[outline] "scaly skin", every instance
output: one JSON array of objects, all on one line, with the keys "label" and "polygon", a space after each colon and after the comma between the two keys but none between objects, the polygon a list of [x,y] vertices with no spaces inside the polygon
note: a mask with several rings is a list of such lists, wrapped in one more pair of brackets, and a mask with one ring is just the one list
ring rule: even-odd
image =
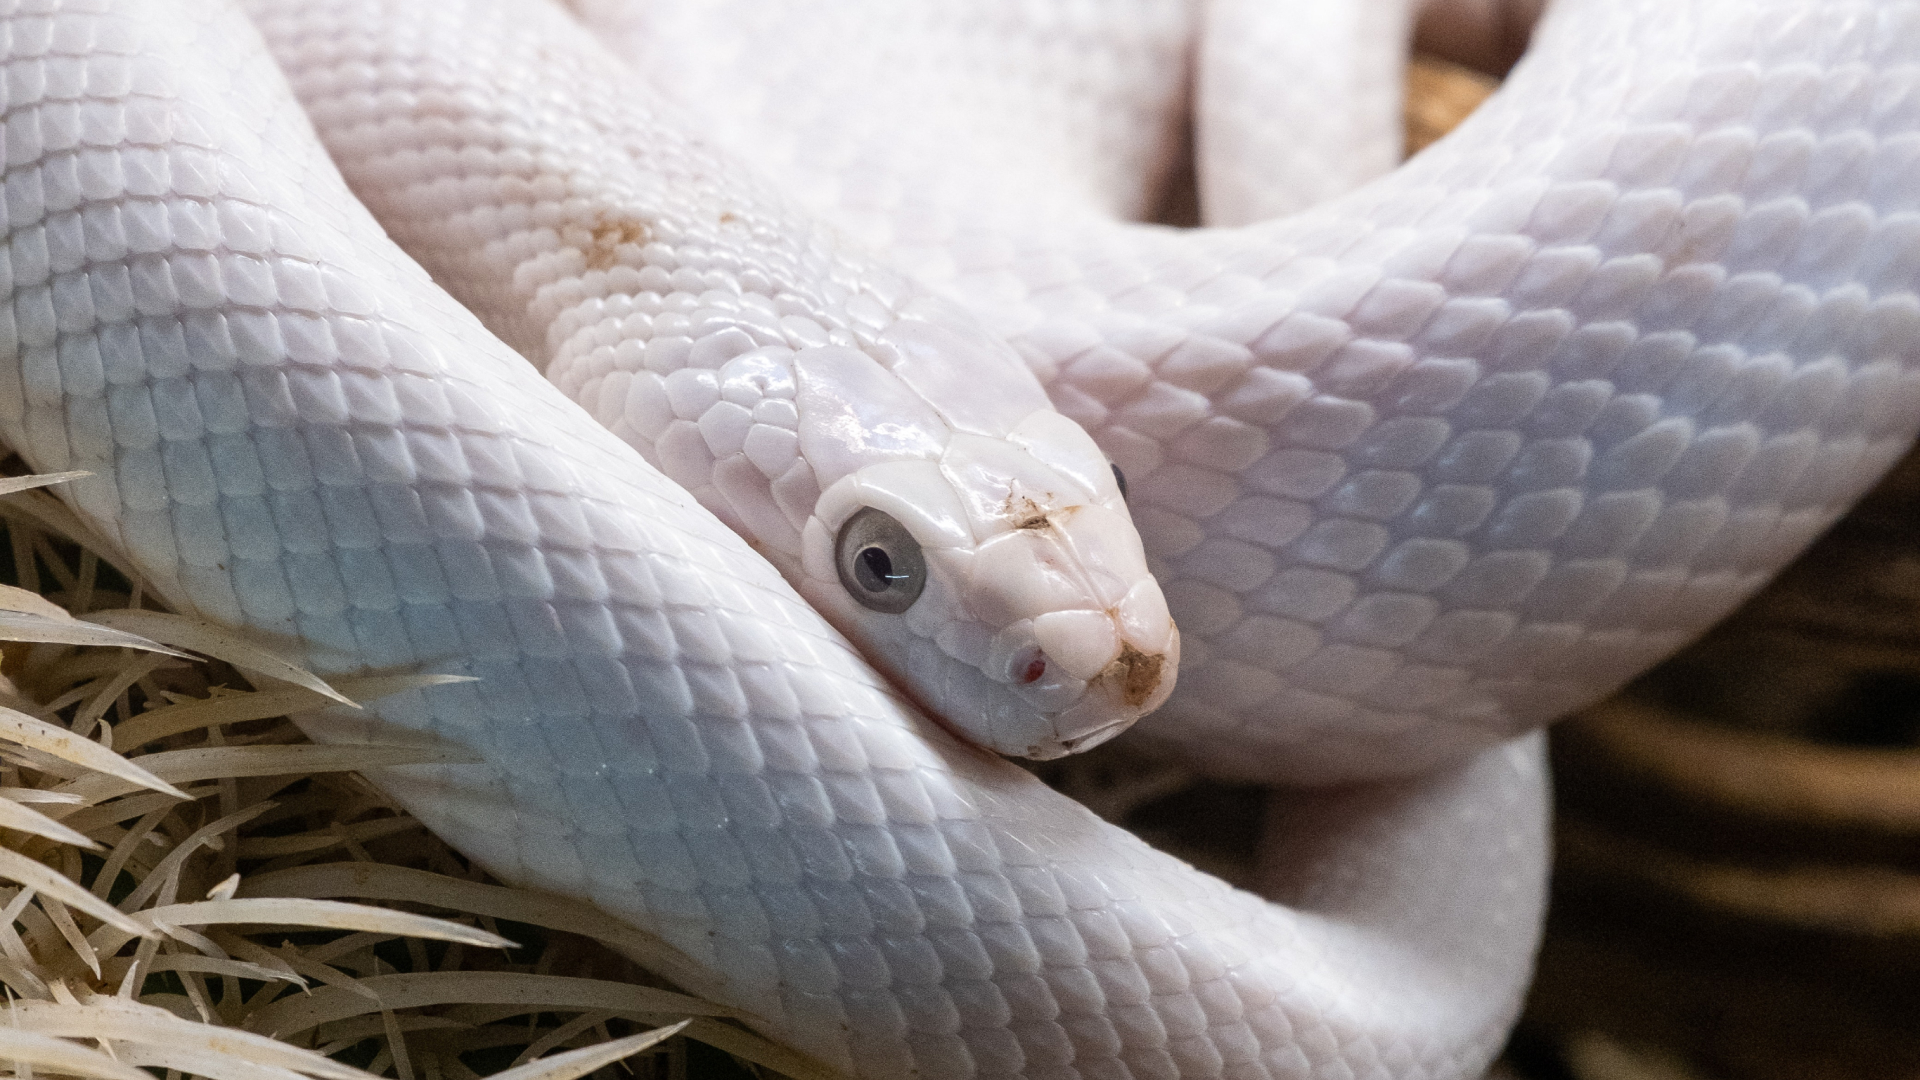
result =
[{"label": "scaly skin", "polygon": [[[1011,347],[985,335],[956,306],[843,247],[747,171],[681,132],[675,111],[650,95],[562,13],[549,5],[256,4],[251,6],[347,177],[389,231],[449,289],[597,418],[749,540],[818,608],[923,705],[972,740],[1004,753],[1045,759],[1108,740],[1164,701],[1175,683],[1179,644],[1103,451],[1055,411]],[[835,566],[836,535],[866,506],[888,512],[916,537],[927,558],[926,590],[905,612],[871,611],[854,600]]]},{"label": "scaly skin", "polygon": [[[1180,41],[1264,49],[1231,3],[1226,33],[1151,15],[1178,7],[1144,0],[1117,12],[1007,0],[972,21],[1000,32],[940,35],[947,7],[902,3],[883,21],[857,7],[767,2],[672,4],[578,0],[638,71],[658,72],[709,130],[834,220],[964,304],[1026,355],[1062,412],[1081,422],[1133,481],[1132,510],[1183,637],[1183,688],[1140,730],[1212,771],[1245,779],[1326,783],[1415,773],[1529,729],[1605,694],[1720,619],[1817,535],[1910,443],[1920,412],[1915,66],[1920,54],[1915,8],[1903,2],[1767,0],[1558,4],[1503,89],[1457,132],[1390,175],[1301,215],[1237,228],[1178,232],[1124,223],[1154,205],[1150,188],[1111,181],[1113,147],[1130,145],[1088,116],[1178,115]],[[1271,133],[1240,156],[1197,162],[1203,198],[1214,166],[1229,196],[1263,175],[1279,187],[1305,167],[1262,155]],[[1354,26],[1394,21],[1386,11],[1316,0],[1296,29],[1353,52]],[[1041,17],[1088,58],[1078,67],[995,47]],[[1363,111],[1336,73],[1297,69],[1334,112]],[[840,37],[862,42],[817,79],[803,58]],[[1019,177],[967,184],[1035,146]],[[1249,108],[1237,103],[1198,124],[1247,128]],[[1239,221],[1241,201],[1201,206],[1208,221]],[[900,40],[938,54],[903,63]]]},{"label": "scaly skin", "polygon": [[[40,469],[89,468],[67,495],[175,604],[303,647],[326,672],[399,665],[479,676],[372,706],[302,718],[316,738],[450,740],[483,764],[392,770],[374,778],[444,836],[504,878],[586,897],[659,937],[654,960],[832,1066],[860,1076],[1477,1076],[1518,1007],[1544,894],[1545,791],[1538,734],[1486,747],[1545,711],[1547,696],[1491,718],[1412,713],[1381,732],[1358,710],[1268,716],[1271,739],[1249,717],[1304,678],[1280,615],[1245,609],[1258,587],[1219,579],[1231,565],[1261,567],[1207,528],[1305,522],[1277,549],[1279,529],[1238,542],[1271,560],[1350,555],[1375,525],[1399,543],[1464,554],[1479,582],[1513,584],[1507,549],[1586,566],[1575,547],[1500,548],[1507,531],[1407,530],[1380,508],[1373,473],[1431,495],[1462,486],[1496,507],[1565,509],[1567,486],[1527,487],[1571,440],[1591,439],[1595,504],[1623,477],[1656,521],[1697,499],[1710,464],[1646,466],[1753,431],[1761,446],[1732,492],[1767,491],[1772,541],[1746,547],[1717,600],[1756,577],[1857,487],[1913,426],[1911,277],[1920,258],[1908,149],[1920,145],[1912,4],[1702,3],[1676,13],[1608,2],[1567,8],[1504,104],[1410,170],[1306,220],[1197,236],[1127,232],[1056,190],[967,219],[981,245],[952,247],[929,224],[916,239],[894,229],[883,180],[859,222],[1018,338],[1059,401],[1148,474],[1134,508],[1190,597],[1208,584],[1235,621],[1203,629],[1208,692],[1237,696],[1207,736],[1293,748],[1274,754],[1301,775],[1375,775],[1435,762],[1422,776],[1286,798],[1272,821],[1266,887],[1278,903],[1235,891],[1099,822],[1015,768],[961,744],[910,709],[752,548],[441,293],[347,194],[262,46],[236,12],[201,2],[78,0],[48,18],[4,7],[10,363],[0,367],[0,435]],[[1742,171],[1753,206],[1716,201],[1730,129],[1809,151],[1802,172]],[[1489,429],[1533,465],[1491,478],[1453,475],[1472,454],[1392,455]],[[1745,325],[1707,304],[1685,305],[1688,286],[1749,287],[1701,266],[1750,269],[1780,318]],[[1617,558],[1642,577],[1724,567],[1726,547],[1633,541]],[[1348,582],[1350,607],[1295,622],[1337,638],[1386,570],[1327,567],[1317,581]],[[1778,221],[1764,197],[1815,206],[1802,231],[1827,245],[1733,242]],[[1539,592],[1469,593],[1433,584],[1435,606],[1537,614]],[[1611,425],[1553,432],[1592,382],[1619,382]],[[1546,650],[1513,650],[1494,675],[1555,688],[1567,678]],[[1702,434],[1620,437],[1647,410],[1697,408]],[[1603,345],[1683,332],[1710,344],[1676,358],[1645,347],[1607,367]],[[1744,63],[1787,74],[1783,92],[1747,103],[1724,88]],[[1623,310],[1585,307],[1555,290],[1604,281]],[[1164,329],[1193,325],[1223,346],[1155,350]],[[1671,72],[1677,88],[1627,93],[1623,73]],[[1648,653],[1683,605],[1648,603]],[[1354,659],[1347,701],[1387,691]],[[1716,371],[1771,395],[1707,394]],[[1579,678],[1581,691],[1620,675],[1619,655]],[[1216,455],[1258,446],[1252,469],[1227,471]],[[1286,603],[1328,597],[1334,588],[1266,591]],[[533,37],[542,17],[500,24]]]}]

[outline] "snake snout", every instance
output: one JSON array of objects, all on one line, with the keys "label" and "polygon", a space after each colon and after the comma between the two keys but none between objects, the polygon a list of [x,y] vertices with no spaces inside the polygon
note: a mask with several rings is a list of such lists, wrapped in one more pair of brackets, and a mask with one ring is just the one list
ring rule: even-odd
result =
[{"label": "snake snout", "polygon": [[1027,757],[1046,759],[1085,749],[1114,736],[1165,701],[1174,686],[1179,656],[1178,636],[1158,584],[1149,573],[1135,533],[1123,517],[1100,506],[1078,506],[1046,514],[1042,524],[1006,532],[981,546],[968,599],[976,615],[999,627],[987,676],[1011,689],[1036,711],[1014,740],[996,740],[996,748]]}]

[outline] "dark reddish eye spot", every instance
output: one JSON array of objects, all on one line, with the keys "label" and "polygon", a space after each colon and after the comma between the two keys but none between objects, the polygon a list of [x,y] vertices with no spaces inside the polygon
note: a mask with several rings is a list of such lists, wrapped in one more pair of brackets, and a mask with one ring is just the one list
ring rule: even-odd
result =
[{"label": "dark reddish eye spot", "polygon": [[1047,664],[1043,657],[1036,657],[1027,664],[1020,677],[1020,682],[1024,685],[1036,682],[1045,674]]}]

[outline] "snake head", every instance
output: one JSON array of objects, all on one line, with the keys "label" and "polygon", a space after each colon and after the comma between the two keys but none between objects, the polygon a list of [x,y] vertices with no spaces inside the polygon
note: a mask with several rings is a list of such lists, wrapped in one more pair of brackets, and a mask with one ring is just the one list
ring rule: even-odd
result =
[{"label": "snake head", "polygon": [[800,441],[825,489],[802,533],[799,590],[900,686],[957,734],[999,753],[1039,759],[1058,757],[1103,743],[1161,704],[1174,688],[1180,641],[1127,509],[1116,472],[1083,428],[1054,411],[1019,358],[929,322],[896,326],[882,343],[893,346],[891,369],[855,349],[823,350],[798,358]]}]

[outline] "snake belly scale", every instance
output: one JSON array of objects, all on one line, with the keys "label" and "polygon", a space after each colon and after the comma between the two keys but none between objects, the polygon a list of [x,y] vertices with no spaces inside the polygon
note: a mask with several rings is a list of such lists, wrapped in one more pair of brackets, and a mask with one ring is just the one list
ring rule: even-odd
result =
[{"label": "snake belly scale", "polygon": [[[232,6],[176,0],[14,1],[4,10],[8,305],[0,308],[0,436],[39,470],[88,469],[65,496],[177,606],[285,641],[323,673],[402,665],[478,678],[302,718],[323,741],[453,741],[483,763],[390,770],[373,778],[429,825],[501,877],[587,898],[658,937],[657,962],[827,1065],[861,1077],[1474,1076],[1486,1066],[1518,1004],[1544,894],[1545,782],[1535,724],[1614,683],[1723,609],[1822,527],[1913,431],[1920,204],[1920,8],[1908,3],[1569,3],[1549,18],[1539,49],[1484,114],[1404,170],[1298,219],[1186,235],[1125,225],[1127,169],[1091,174],[1064,142],[1049,181],[955,182],[992,144],[992,122],[963,133],[930,120],[896,154],[854,119],[810,156],[755,128],[756,100],[849,117],[828,71],[813,88],[739,77],[795,70],[703,24],[701,11],[577,5],[638,68],[654,49],[706,64],[679,108],[792,196],[791,233],[757,238],[956,340],[996,371],[1015,353],[1125,472],[1146,555],[1183,630],[1185,675],[1158,735],[1232,773],[1367,782],[1276,799],[1261,897],[1232,889],[1149,847],[929,722],[749,543],[525,360],[557,365],[577,268],[460,280],[419,254],[476,316],[387,239],[418,243],[331,132],[360,202],[313,134],[341,115],[300,108],[255,27]],[[505,51],[530,43],[589,86],[616,62],[566,52],[602,47],[540,4],[355,5],[409,26],[403,9],[464,12]],[[1066,427],[1028,436],[1108,512],[1118,492]],[[818,256],[810,211],[882,254]],[[1187,16],[1144,4],[1142,41],[1183,40]],[[283,51],[298,14],[264,1],[253,9]],[[1124,621],[1126,590],[1084,575],[1101,611]],[[1104,70],[1127,99],[1152,103],[1123,65]]]}]

